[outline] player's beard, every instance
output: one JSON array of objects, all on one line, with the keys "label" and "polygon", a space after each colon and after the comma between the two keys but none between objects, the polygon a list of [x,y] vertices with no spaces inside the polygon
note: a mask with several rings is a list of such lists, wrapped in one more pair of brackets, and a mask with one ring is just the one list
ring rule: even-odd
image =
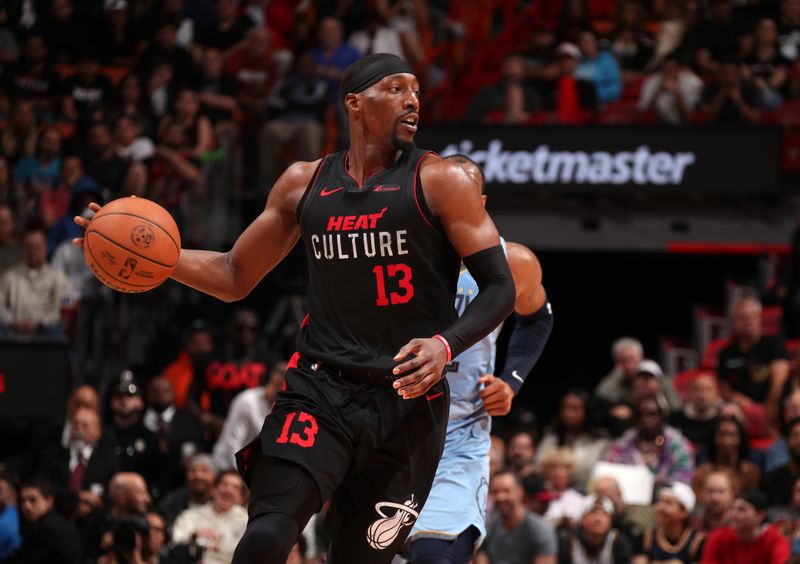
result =
[{"label": "player's beard", "polygon": [[404,141],[400,139],[397,135],[397,133],[393,131],[391,137],[391,142],[393,146],[397,149],[401,151],[406,152],[413,150],[416,146],[414,140],[408,141]]}]

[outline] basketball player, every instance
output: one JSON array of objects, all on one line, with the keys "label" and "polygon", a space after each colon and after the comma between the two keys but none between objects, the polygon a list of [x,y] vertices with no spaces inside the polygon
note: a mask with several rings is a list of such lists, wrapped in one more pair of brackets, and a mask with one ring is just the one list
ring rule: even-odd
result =
[{"label": "basketball player", "polygon": [[[273,185],[264,211],[242,234],[228,253],[184,249],[172,278],[226,301],[242,299],[303,238],[308,255],[310,312],[298,336],[298,350],[286,374],[286,389],[277,396],[275,410],[265,419],[260,438],[237,453],[240,468],[251,490],[248,527],[236,550],[234,563],[283,563],[310,516],[330,497],[331,540],[329,563],[388,564],[404,542],[426,500],[444,444],[450,395],[443,374],[447,362],[489,333],[512,312],[515,286],[496,229],[483,207],[479,188],[457,164],[415,147],[412,142],[419,123],[419,84],[406,62],[390,54],[372,54],[354,63],[343,74],[341,95],[350,130],[350,150],[292,165]],[[464,261],[481,290],[459,318],[453,306],[460,262]]]},{"label": "basketball player", "polygon": [[[504,370],[498,377],[494,376],[495,344],[500,331],[500,326],[455,359],[447,368],[451,397],[451,403],[445,447],[428,500],[410,535],[412,564],[467,564],[485,535],[486,497],[488,490],[491,416],[506,415],[510,410],[512,401],[540,356],[552,328],[553,316],[542,283],[541,267],[535,255],[526,247],[505,241],[506,254],[516,289],[515,311],[516,324],[510,338]],[[479,293],[479,288],[468,270],[462,267],[458,283],[456,307],[460,313]],[[474,161],[462,155],[453,155],[444,159],[458,164],[483,194],[485,184],[482,171]]]}]

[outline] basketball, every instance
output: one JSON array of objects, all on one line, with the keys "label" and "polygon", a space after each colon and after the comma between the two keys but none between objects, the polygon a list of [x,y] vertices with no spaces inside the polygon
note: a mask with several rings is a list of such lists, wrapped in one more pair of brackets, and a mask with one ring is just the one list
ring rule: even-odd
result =
[{"label": "basketball", "polygon": [[180,254],[180,235],[174,219],[163,207],[145,198],[127,197],[115,200],[101,208],[91,220],[84,236],[84,251],[86,260],[95,277],[108,287],[121,292],[136,293],[150,290],[162,284],[172,273],[178,262]]}]

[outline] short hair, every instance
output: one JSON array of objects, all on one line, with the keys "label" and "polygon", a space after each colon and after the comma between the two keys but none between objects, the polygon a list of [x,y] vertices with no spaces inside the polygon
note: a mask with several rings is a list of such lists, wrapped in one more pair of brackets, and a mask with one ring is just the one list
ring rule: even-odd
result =
[{"label": "short hair", "polygon": [[755,305],[759,311],[759,312],[763,310],[763,306],[761,302],[756,296],[749,295],[741,298],[735,301],[731,306],[729,314],[732,316],[746,303],[751,303]]},{"label": "short hair", "polygon": [[481,180],[481,193],[485,195],[486,178],[482,167],[473,159],[466,155],[460,153],[447,156],[444,160],[451,160],[458,163],[475,168],[478,172]]},{"label": "short hair", "polygon": [[749,451],[749,438],[745,426],[737,418],[730,416],[722,416],[713,427],[712,433],[709,435],[706,447],[709,455],[709,459],[712,464],[716,463],[717,450],[715,442],[716,435],[724,424],[735,424],[740,441],[738,452],[740,462],[747,460]]},{"label": "short hair", "polygon": [[766,511],[769,505],[767,497],[763,492],[751,489],[751,490],[742,491],[735,499],[745,501],[751,505],[760,513]]},{"label": "short hair", "polygon": [[54,488],[50,482],[40,477],[35,477],[23,482],[20,487],[20,492],[24,489],[37,489],[41,495],[46,498],[54,498]]},{"label": "short hair", "polygon": [[507,475],[512,477],[514,482],[516,486],[522,488],[524,491],[524,484],[522,479],[515,473],[509,469],[505,468],[498,471],[491,477],[491,481],[493,481],[499,477]]},{"label": "short hair", "polygon": [[642,343],[638,339],[631,337],[623,337],[616,340],[612,345],[612,356],[615,357],[625,349],[631,348],[635,349],[640,356],[643,356],[644,351]]},{"label": "short hair", "polygon": [[242,485],[242,493],[244,493],[244,482],[241,475],[237,470],[232,469],[228,469],[220,472],[216,477],[215,481],[215,485],[217,485],[227,476],[232,475],[236,477],[240,481]]},{"label": "short hair", "polygon": [[543,470],[550,466],[557,465],[562,465],[567,466],[574,472],[576,466],[575,457],[569,449],[563,448],[557,448],[544,455],[539,464],[542,470]]}]

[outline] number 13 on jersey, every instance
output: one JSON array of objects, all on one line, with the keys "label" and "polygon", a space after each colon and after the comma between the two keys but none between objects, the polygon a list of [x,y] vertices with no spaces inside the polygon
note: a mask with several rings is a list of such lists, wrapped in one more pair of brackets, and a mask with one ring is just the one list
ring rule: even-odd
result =
[{"label": "number 13 on jersey", "polygon": [[[402,304],[409,302],[414,295],[414,288],[412,284],[412,270],[408,265],[401,263],[383,266],[379,265],[373,268],[376,280],[377,291],[376,306],[384,306]],[[396,281],[398,291],[390,291],[387,297],[386,282],[387,279]]]}]

